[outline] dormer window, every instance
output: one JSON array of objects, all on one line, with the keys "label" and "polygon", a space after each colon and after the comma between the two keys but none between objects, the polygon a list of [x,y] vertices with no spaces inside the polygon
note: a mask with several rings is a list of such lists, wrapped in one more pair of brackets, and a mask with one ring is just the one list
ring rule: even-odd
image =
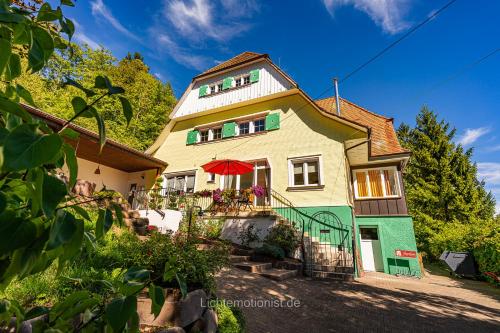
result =
[{"label": "dormer window", "polygon": [[265,119],[258,119],[253,122],[254,124],[254,133],[263,132],[265,129]]},{"label": "dormer window", "polygon": [[208,142],[209,138],[209,130],[207,129],[208,130],[204,130],[200,131],[200,142]]},{"label": "dormer window", "polygon": [[216,86],[215,85],[211,85],[210,88],[210,94],[214,94],[216,91]]},{"label": "dormer window", "polygon": [[241,86],[242,78],[240,77],[238,78],[236,78],[235,81],[235,85],[236,87],[240,87]]},{"label": "dormer window", "polygon": [[221,82],[217,84],[217,91],[220,92],[223,90],[223,83]]},{"label": "dormer window", "polygon": [[215,128],[212,130],[213,134],[213,140],[222,139],[222,127],[218,127],[220,128]]},{"label": "dormer window", "polygon": [[247,75],[243,76],[243,85],[251,84],[250,83],[250,75]]},{"label": "dormer window", "polygon": [[242,87],[255,83],[259,81],[260,74],[260,69],[254,69],[247,73],[241,74],[235,77],[229,76],[224,78],[220,81],[214,82],[200,86],[198,90],[199,92],[198,94],[200,98],[210,96]]}]

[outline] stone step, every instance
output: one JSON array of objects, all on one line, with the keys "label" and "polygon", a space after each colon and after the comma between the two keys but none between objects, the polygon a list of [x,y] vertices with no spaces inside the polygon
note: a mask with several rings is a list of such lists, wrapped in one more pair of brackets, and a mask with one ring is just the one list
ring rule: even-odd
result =
[{"label": "stone step", "polygon": [[266,263],[246,262],[241,262],[239,263],[234,263],[233,266],[240,269],[253,273],[260,273],[266,270],[268,270],[272,268],[272,264],[270,263]]},{"label": "stone step", "polygon": [[280,269],[272,268],[259,273],[258,274],[260,275],[273,280],[280,281],[281,281],[288,278],[293,277],[297,275],[297,270],[292,270]]},{"label": "stone step", "polygon": [[248,262],[250,260],[250,256],[236,255],[230,255],[230,261],[231,263]]},{"label": "stone step", "polygon": [[319,271],[313,270],[312,273],[312,277],[315,278],[328,279],[344,281],[354,281],[354,275],[349,273],[329,272]]},{"label": "stone step", "polygon": [[237,248],[236,247],[232,249],[231,252],[232,255],[243,256],[250,256],[252,255],[254,251],[251,249],[249,249]]},{"label": "stone step", "polygon": [[354,268],[349,266],[329,265],[319,265],[315,264],[314,266],[313,264],[313,270],[318,271],[329,272],[344,273],[348,273],[353,274],[354,272]]}]

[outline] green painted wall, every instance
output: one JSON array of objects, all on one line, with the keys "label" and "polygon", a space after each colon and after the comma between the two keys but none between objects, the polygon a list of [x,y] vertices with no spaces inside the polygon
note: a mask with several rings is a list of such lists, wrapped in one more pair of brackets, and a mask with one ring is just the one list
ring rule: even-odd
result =
[{"label": "green painted wall", "polygon": [[[379,238],[381,245],[382,255],[384,266],[384,272],[390,274],[397,274],[421,276],[420,266],[417,258],[395,258],[395,251],[396,249],[417,251],[412,220],[411,216],[399,216],[395,217],[387,216],[375,216],[371,217],[356,217],[356,232],[359,236],[359,226],[375,226],[378,228]],[[358,248],[360,248],[360,238],[357,237]]]}]

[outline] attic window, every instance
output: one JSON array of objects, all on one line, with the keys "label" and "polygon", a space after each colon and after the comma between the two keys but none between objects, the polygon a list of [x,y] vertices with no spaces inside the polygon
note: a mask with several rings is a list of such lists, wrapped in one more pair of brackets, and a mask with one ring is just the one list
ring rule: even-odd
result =
[{"label": "attic window", "polygon": [[225,77],[222,81],[212,82],[211,84],[202,86],[206,88],[199,94],[199,98],[209,96],[227,91],[238,88],[255,83],[259,81],[259,69],[254,69],[247,73],[244,73],[235,77]]},{"label": "attic window", "polygon": [[250,83],[250,75],[247,75],[243,76],[243,85],[251,84]]},{"label": "attic window", "polygon": [[217,84],[217,90],[218,92],[222,92],[223,90],[223,83],[221,82]]},{"label": "attic window", "polygon": [[216,86],[214,85],[210,85],[210,94],[214,94],[216,91]]}]

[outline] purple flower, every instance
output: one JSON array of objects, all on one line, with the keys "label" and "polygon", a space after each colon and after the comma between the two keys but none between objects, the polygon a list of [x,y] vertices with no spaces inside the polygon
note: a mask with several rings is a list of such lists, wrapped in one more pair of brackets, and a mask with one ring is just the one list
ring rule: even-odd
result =
[{"label": "purple flower", "polygon": [[265,190],[262,186],[258,185],[254,185],[256,186],[252,186],[251,189],[253,193],[256,197],[263,197],[265,194]]}]

